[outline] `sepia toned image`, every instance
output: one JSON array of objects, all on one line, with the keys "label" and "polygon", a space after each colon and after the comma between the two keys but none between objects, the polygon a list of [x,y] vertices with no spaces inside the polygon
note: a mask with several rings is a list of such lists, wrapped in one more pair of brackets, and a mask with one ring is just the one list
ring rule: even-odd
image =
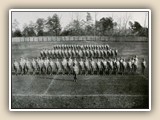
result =
[{"label": "sepia toned image", "polygon": [[9,29],[9,51],[10,55],[9,62],[9,72],[10,76],[9,83],[10,92],[9,97],[10,110],[13,111],[149,111],[151,107],[151,57],[151,11],[147,9],[13,9],[10,10]]}]

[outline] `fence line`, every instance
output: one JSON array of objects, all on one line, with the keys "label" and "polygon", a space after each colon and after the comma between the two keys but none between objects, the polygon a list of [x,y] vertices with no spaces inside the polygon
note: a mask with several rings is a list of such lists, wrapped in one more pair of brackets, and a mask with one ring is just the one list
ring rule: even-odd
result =
[{"label": "fence line", "polygon": [[60,41],[90,41],[88,40],[95,41],[113,41],[118,42],[125,41],[129,42],[130,41],[148,41],[148,38],[147,37],[131,36],[125,36],[127,37],[123,36],[44,36],[42,37],[14,37],[12,38],[12,42],[45,42]]}]

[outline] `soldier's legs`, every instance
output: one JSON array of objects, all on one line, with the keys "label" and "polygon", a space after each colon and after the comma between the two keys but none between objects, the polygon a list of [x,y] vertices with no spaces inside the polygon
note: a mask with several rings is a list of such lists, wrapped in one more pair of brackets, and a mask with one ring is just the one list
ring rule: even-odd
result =
[{"label": "soldier's legs", "polygon": [[38,74],[41,74],[41,67],[39,65],[38,70]]},{"label": "soldier's legs", "polygon": [[29,74],[29,68],[28,67],[24,67],[26,68],[26,74]]},{"label": "soldier's legs", "polygon": [[135,68],[135,71],[134,71],[136,75],[137,69],[136,65],[134,68]]},{"label": "soldier's legs", "polygon": [[94,73],[94,69],[92,69],[92,76]]},{"label": "soldier's legs", "polygon": [[145,67],[143,70],[143,76],[145,73]]},{"label": "soldier's legs", "polygon": [[66,72],[66,69],[64,67],[63,72],[63,76]]},{"label": "soldier's legs", "polygon": [[74,74],[74,79],[75,83],[77,81],[77,77],[75,72]]},{"label": "soldier's legs", "polygon": [[14,66],[13,69],[16,76],[17,74],[17,68]]},{"label": "soldier's legs", "polygon": [[35,69],[36,68],[32,67],[32,75],[36,74],[35,73]]},{"label": "soldier's legs", "polygon": [[43,73],[46,74],[47,74],[47,72],[46,67],[43,67]]},{"label": "soldier's legs", "polygon": [[24,67],[23,70],[23,74],[26,74],[28,70],[27,71],[27,67]]},{"label": "soldier's legs", "polygon": [[85,75],[88,75],[88,70],[86,70],[85,73]]},{"label": "soldier's legs", "polygon": [[40,74],[43,74],[43,67],[41,67],[40,70]]},{"label": "soldier's legs", "polygon": [[51,71],[52,71],[50,66],[48,66],[47,70],[47,74],[51,75]]},{"label": "soldier's legs", "polygon": [[69,68],[69,73],[68,71],[69,75],[72,74],[72,70],[73,69]]},{"label": "soldier's legs", "polygon": [[59,73],[59,70],[58,68],[56,75],[60,74]]},{"label": "soldier's legs", "polygon": [[80,73],[82,76],[83,72],[83,69],[80,69]]},{"label": "soldier's legs", "polygon": [[100,76],[101,71],[99,68],[98,73]]}]

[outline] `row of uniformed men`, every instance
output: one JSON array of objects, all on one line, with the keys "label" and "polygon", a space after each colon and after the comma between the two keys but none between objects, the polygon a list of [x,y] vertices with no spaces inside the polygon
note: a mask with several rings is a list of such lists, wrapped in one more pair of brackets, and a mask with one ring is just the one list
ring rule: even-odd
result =
[{"label": "row of uniformed men", "polygon": [[[61,73],[66,74],[70,74],[74,73],[79,74],[110,74],[115,73],[115,74],[119,73],[124,74],[127,72],[127,73],[136,72],[139,66],[137,57],[133,57],[127,61],[126,60],[121,58],[119,59],[92,59],[94,58],[90,59],[86,58],[84,61],[84,59],[80,59],[80,61],[75,58],[75,59],[70,58],[68,59],[64,58],[62,61],[58,59],[56,61],[51,59],[45,58],[47,59],[38,59],[40,58],[30,60],[27,58],[28,59],[21,58],[21,60],[19,62],[15,60],[13,63],[13,67],[15,74],[37,74],[35,73],[44,74],[59,74]],[[146,62],[143,58],[143,60],[141,63],[142,74],[144,74],[144,72],[147,66],[146,63]]]},{"label": "row of uniformed men", "polygon": [[71,57],[84,58],[86,57],[91,58],[110,58],[117,57],[118,53],[118,50],[116,49],[100,50],[95,50],[97,49],[92,50],[88,50],[84,49],[83,50],[79,49],[80,50],[76,49],[67,49],[63,50],[58,48],[59,49],[44,49],[40,51],[40,56],[43,58],[49,57],[50,58],[62,58],[66,57],[67,58]]},{"label": "row of uniformed men", "polygon": [[104,45],[92,45],[94,44],[86,45],[80,45],[74,44],[76,45],[71,44],[73,45],[62,44],[60,45],[53,45],[53,48],[58,49],[83,49],[81,50],[86,49],[84,50],[91,49],[107,49],[108,50],[109,49],[109,45],[108,44]]}]

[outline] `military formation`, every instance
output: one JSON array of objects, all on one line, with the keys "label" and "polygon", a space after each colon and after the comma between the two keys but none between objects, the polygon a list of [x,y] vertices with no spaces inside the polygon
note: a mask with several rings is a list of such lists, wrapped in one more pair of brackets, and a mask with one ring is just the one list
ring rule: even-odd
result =
[{"label": "military formation", "polygon": [[45,48],[40,51],[40,57],[44,59],[44,58],[48,57],[49,58],[55,59],[57,58],[61,59],[59,58],[71,58],[69,57],[74,58],[84,58],[85,60],[86,56],[88,58],[112,58],[117,57],[118,53],[118,50],[116,49],[111,49],[108,44],[106,45],[65,45],[61,44],[63,45],[54,45],[52,49],[47,49]]},{"label": "military formation", "polygon": [[[15,74],[18,75],[23,75],[27,74],[32,75],[50,75],[61,74],[65,75],[65,74],[69,75],[74,74],[76,79],[76,75],[108,75],[115,74],[115,75],[119,74],[123,75],[128,74],[135,74],[140,67],[143,75],[147,66],[145,59],[141,60],[138,59],[138,56],[133,56],[133,57],[126,60],[126,59],[119,57],[118,56],[118,50],[109,48],[109,45],[55,45],[54,44],[53,49],[45,49],[45,48],[40,51],[40,56],[36,58],[30,59],[22,57],[19,61],[15,60],[13,62],[13,69]],[[141,67],[139,66],[141,61]]]}]

